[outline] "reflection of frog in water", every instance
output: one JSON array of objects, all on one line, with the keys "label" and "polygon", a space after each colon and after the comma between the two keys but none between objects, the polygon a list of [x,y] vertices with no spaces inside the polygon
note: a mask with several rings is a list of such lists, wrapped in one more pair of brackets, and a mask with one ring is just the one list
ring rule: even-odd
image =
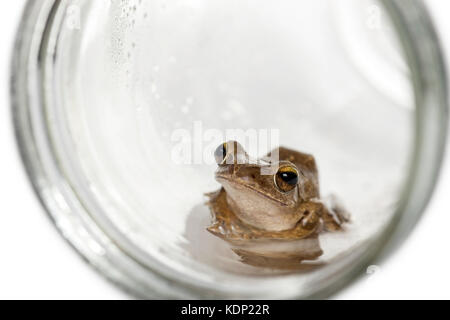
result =
[{"label": "reflection of frog in water", "polygon": [[349,220],[343,210],[337,208],[327,208],[320,200],[317,169],[313,156],[283,148],[272,151],[268,156],[253,162],[238,142],[230,141],[219,146],[215,153],[217,164],[216,179],[223,186],[219,191],[209,194],[209,204],[213,217],[213,222],[208,231],[232,244],[234,251],[248,264],[278,268],[298,268],[302,260],[314,260],[322,254],[317,235],[323,231],[337,231],[342,229],[342,224]]}]

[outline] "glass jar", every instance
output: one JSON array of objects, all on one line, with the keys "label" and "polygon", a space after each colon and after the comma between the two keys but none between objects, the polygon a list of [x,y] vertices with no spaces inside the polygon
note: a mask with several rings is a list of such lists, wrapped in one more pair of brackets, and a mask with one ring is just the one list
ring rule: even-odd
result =
[{"label": "glass jar", "polygon": [[[45,208],[62,234],[99,272],[138,297],[201,298],[307,298],[328,296],[350,282],[375,260],[384,258],[404,240],[419,219],[429,199],[439,172],[446,137],[447,117],[447,98],[445,72],[438,41],[426,10],[420,1],[323,0],[319,1],[186,0],[180,1],[149,0],[67,1],[40,0],[28,2],[17,39],[12,72],[12,98],[17,139],[29,177]],[[223,132],[230,128],[264,130],[277,128],[281,144],[314,154],[319,168],[322,194],[335,194],[351,214],[351,221],[342,233],[320,235],[324,255],[320,259],[321,267],[309,272],[290,272],[247,266],[237,258],[226,244],[205,231],[210,216],[202,195],[218,188],[207,153],[201,148],[200,160],[180,164],[172,160],[176,132],[194,136],[199,129],[202,141],[208,129]]]}]

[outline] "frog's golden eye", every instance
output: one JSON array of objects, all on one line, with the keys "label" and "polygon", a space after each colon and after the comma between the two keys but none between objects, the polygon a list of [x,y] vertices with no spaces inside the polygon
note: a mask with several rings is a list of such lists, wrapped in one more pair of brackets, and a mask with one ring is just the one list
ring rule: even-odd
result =
[{"label": "frog's golden eye", "polygon": [[275,183],[278,188],[283,192],[288,192],[294,189],[298,183],[299,179],[299,174],[296,168],[295,168],[291,166],[285,166],[279,168],[275,176]]},{"label": "frog's golden eye", "polygon": [[218,165],[223,164],[227,156],[227,143],[224,143],[217,147],[217,148],[214,153],[214,154],[215,159]]}]

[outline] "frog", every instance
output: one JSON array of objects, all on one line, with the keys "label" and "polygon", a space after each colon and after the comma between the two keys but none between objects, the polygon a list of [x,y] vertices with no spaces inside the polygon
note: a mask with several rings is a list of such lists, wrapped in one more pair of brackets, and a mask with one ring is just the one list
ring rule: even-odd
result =
[{"label": "frog", "polygon": [[[212,220],[211,224],[207,229],[210,233],[228,242],[233,246],[233,250],[246,263],[259,266],[286,267],[298,266],[303,260],[315,260],[323,254],[317,237],[324,232],[336,232],[345,230],[344,224],[350,221],[349,214],[340,205],[328,206],[322,200],[320,195],[318,170],[315,158],[310,154],[297,151],[284,147],[276,148],[261,158],[251,158],[239,142],[231,140],[223,143],[216,148],[214,155],[217,165],[215,180],[220,183],[221,188],[217,191],[206,194],[208,198],[207,204],[210,209]],[[274,249],[274,243],[283,244],[280,248]],[[295,246],[289,245],[296,242]]]}]

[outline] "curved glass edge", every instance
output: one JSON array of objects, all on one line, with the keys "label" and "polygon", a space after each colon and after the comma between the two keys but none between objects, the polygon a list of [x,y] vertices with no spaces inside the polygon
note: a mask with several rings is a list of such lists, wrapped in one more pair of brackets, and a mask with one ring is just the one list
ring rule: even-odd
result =
[{"label": "curved glass edge", "polygon": [[412,161],[410,165],[399,204],[392,221],[373,241],[373,245],[367,245],[367,251],[358,259],[356,267],[348,272],[331,287],[318,292],[317,298],[323,295],[331,295],[349,284],[351,280],[363,276],[366,267],[375,263],[380,264],[395,252],[406,240],[423,215],[427,206],[430,201],[438,180],[445,152],[448,130],[448,119],[449,111],[447,71],[439,39],[428,11],[422,0],[399,1],[391,0],[378,0],[385,9],[398,32],[404,54],[410,69],[414,88],[415,100],[415,117],[414,121],[415,131],[414,143],[411,157]]}]

